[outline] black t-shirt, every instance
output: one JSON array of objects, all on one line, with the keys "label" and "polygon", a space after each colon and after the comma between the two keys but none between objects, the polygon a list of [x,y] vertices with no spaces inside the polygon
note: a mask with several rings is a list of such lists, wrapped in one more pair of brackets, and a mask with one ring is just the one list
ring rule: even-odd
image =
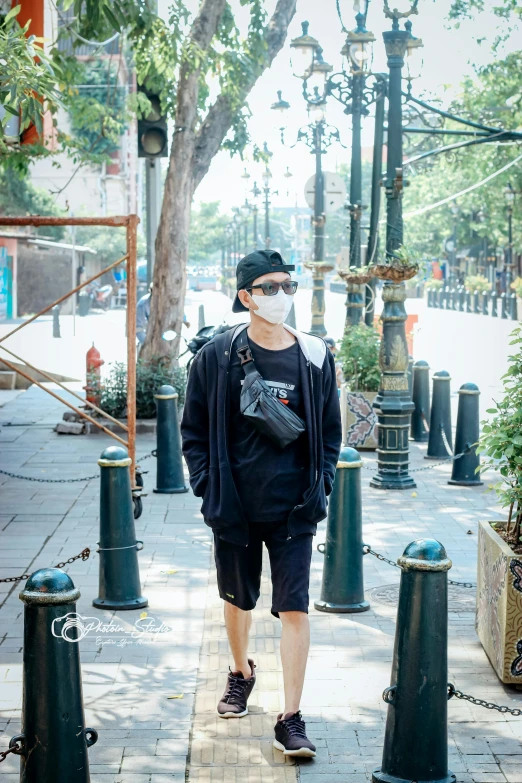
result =
[{"label": "black t-shirt", "polygon": [[[229,380],[230,398],[229,458],[233,476],[245,514],[249,522],[285,522],[293,508],[301,502],[309,483],[306,432],[282,450],[268,437],[258,432],[240,411],[240,394],[245,375],[236,352],[236,347],[232,344]],[[267,350],[257,345],[249,338],[249,344],[256,368],[275,396],[304,420],[305,416],[299,366],[299,347],[297,343],[283,350]]]}]

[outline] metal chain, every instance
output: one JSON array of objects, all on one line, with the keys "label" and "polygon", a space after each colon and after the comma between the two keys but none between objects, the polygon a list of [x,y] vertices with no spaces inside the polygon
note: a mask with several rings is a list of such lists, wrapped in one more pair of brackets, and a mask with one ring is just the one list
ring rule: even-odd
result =
[{"label": "metal chain", "polygon": [[465,700],[471,703],[491,710],[495,710],[501,713],[509,713],[515,716],[522,716],[522,709],[518,708],[510,708],[506,706],[497,704],[465,694],[461,691],[456,689],[453,684],[449,683],[448,686],[448,699],[452,698],[453,696],[459,699]]},{"label": "metal chain", "polygon": [[19,743],[17,741],[17,743],[8,749],[4,751],[0,751],[0,763],[4,761],[9,754],[14,753],[16,754],[20,752],[22,748],[21,747]]},{"label": "metal chain", "polygon": [[[87,477],[62,479],[50,479],[38,477],[33,477],[25,476],[13,473],[0,469],[0,473],[9,477],[19,479],[40,483],[73,483],[89,481],[99,478],[99,474],[95,474]],[[151,452],[135,460],[138,463],[151,457],[153,454]]]},{"label": "metal chain", "polygon": [[446,450],[450,459],[454,459],[454,455],[452,450],[449,444],[443,425],[440,425],[440,427],[441,437]]},{"label": "metal chain", "polygon": [[[363,544],[363,555],[370,554],[374,556],[378,559],[389,564],[390,565],[400,569],[400,567],[396,562],[389,559],[385,557],[381,554],[373,550],[369,545]],[[457,586],[467,588],[476,588],[476,584],[469,582],[461,582],[452,580],[448,580],[449,585]]]},{"label": "metal chain", "polygon": [[421,416],[423,423],[424,428],[427,433],[429,433],[429,424],[425,415],[424,412],[421,411]]},{"label": "metal chain", "polygon": [[[432,464],[416,468],[409,468],[408,473],[430,470],[448,462],[456,461],[469,453],[472,447],[467,446],[465,450],[459,454],[450,456],[439,460],[435,460]],[[378,473],[386,473],[398,475],[398,471],[395,469],[383,468],[379,468]],[[362,468],[368,470],[375,471],[379,463],[375,463],[371,466],[363,463]]]},{"label": "metal chain", "polygon": [[[75,556],[70,558],[67,560],[57,564],[54,568],[62,568],[66,565],[74,562],[79,559],[82,559],[82,561],[86,561],[90,557],[91,551],[89,547],[87,547],[81,552]],[[2,578],[0,579],[0,583],[11,583],[20,581],[29,578],[31,574],[23,574],[23,575],[14,577]]]}]

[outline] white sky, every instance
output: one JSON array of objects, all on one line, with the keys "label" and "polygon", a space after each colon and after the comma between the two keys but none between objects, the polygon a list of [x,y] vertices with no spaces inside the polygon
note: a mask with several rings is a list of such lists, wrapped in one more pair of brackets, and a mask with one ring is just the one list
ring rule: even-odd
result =
[{"label": "white sky", "polygon": [[[270,105],[277,99],[276,90],[283,90],[283,96],[292,106],[285,121],[288,125],[287,142],[293,144],[299,126],[308,123],[305,102],[301,94],[302,82],[292,75],[289,44],[291,39],[301,34],[301,21],[308,20],[310,24],[309,34],[318,39],[324,51],[323,58],[339,72],[342,62],[340,51],[345,40],[337,14],[335,0],[298,0],[296,13],[285,45],[272,66],[258,81],[249,98],[249,104],[252,114],[249,125],[252,138],[260,147],[265,140],[273,154],[271,166],[273,189],[279,191],[272,201],[274,207],[295,205],[305,206],[304,183],[314,171],[314,161],[307,147],[302,143],[290,150],[282,146],[280,140],[281,114],[270,110]],[[423,39],[424,47],[421,51],[424,62],[421,79],[414,83],[414,94],[420,96],[423,91],[447,100],[453,95],[463,77],[473,72],[471,64],[482,65],[493,59],[490,46],[502,24],[491,12],[497,0],[486,0],[486,11],[462,22],[459,29],[449,25],[446,17],[452,0],[419,0],[419,15],[411,17],[413,23],[412,34]],[[215,157],[208,174],[196,192],[195,202],[220,200],[224,211],[243,203],[245,196],[245,180],[241,178],[245,164],[237,157],[231,159],[228,153],[222,152]],[[338,127],[346,150],[335,143],[323,158],[324,170],[335,171],[339,163],[350,161],[351,118],[343,113],[343,106],[330,97],[326,120]],[[377,72],[387,70],[382,31],[390,28],[391,21],[384,17],[382,0],[371,0],[366,25],[376,36],[372,69]],[[354,0],[339,0],[346,29],[355,28]],[[363,146],[371,147],[373,141],[373,119],[369,117],[363,120]],[[257,179],[260,185],[262,166],[246,160],[246,166],[251,176],[248,187]],[[515,49],[521,35],[514,33],[506,46],[499,51],[499,57]],[[230,0],[241,26],[247,17],[238,0]],[[405,11],[409,6],[409,0],[394,0],[391,5]],[[282,176],[288,166],[294,176],[289,179]],[[275,5],[275,0],[267,0],[266,7],[270,12]],[[487,38],[480,46],[477,38]],[[196,7],[196,0],[188,4]]]}]

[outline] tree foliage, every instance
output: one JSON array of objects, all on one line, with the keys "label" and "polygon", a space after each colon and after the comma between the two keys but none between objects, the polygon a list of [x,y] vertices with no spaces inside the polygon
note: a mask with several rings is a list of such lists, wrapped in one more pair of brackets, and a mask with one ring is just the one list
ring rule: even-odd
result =
[{"label": "tree foliage", "polygon": [[[408,216],[409,212],[451,196],[486,178],[520,155],[522,151],[520,142],[493,141],[434,156],[407,168],[410,184],[404,195],[404,212],[405,242],[418,258],[427,255],[440,257],[443,252],[443,243],[453,232],[452,202],[417,216]],[[494,128],[516,130],[522,128],[522,52],[518,51],[477,70],[475,78],[468,78],[463,81],[460,94],[449,108],[453,114],[484,123]],[[518,164],[481,187],[456,199],[459,210],[456,221],[458,247],[468,247],[481,242],[486,236],[490,245],[502,247],[508,243],[507,230],[508,226],[504,188],[509,182],[518,193],[518,204],[522,204],[522,165]],[[515,251],[520,250],[520,238],[522,231],[522,208],[515,206],[513,217]],[[461,125],[447,120],[446,127],[463,129]],[[455,143],[455,138],[445,137],[445,144]]]},{"label": "tree foliage", "polygon": [[199,264],[216,263],[221,257],[221,249],[225,242],[225,229],[230,220],[230,216],[225,215],[220,212],[220,202],[202,202],[198,208],[193,208],[191,214],[191,223],[189,237],[189,245],[190,251],[189,262]]}]

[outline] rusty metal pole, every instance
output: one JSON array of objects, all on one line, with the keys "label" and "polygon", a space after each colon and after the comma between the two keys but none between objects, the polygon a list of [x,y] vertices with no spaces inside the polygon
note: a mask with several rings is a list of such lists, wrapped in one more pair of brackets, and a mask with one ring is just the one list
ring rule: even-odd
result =
[{"label": "rusty metal pole", "polygon": [[136,214],[129,215],[127,227],[127,359],[127,415],[128,437],[128,451],[131,462],[130,468],[131,486],[134,490],[136,485],[135,470],[136,453],[135,449],[136,429],[136,315],[137,293],[137,227],[139,220]]}]

